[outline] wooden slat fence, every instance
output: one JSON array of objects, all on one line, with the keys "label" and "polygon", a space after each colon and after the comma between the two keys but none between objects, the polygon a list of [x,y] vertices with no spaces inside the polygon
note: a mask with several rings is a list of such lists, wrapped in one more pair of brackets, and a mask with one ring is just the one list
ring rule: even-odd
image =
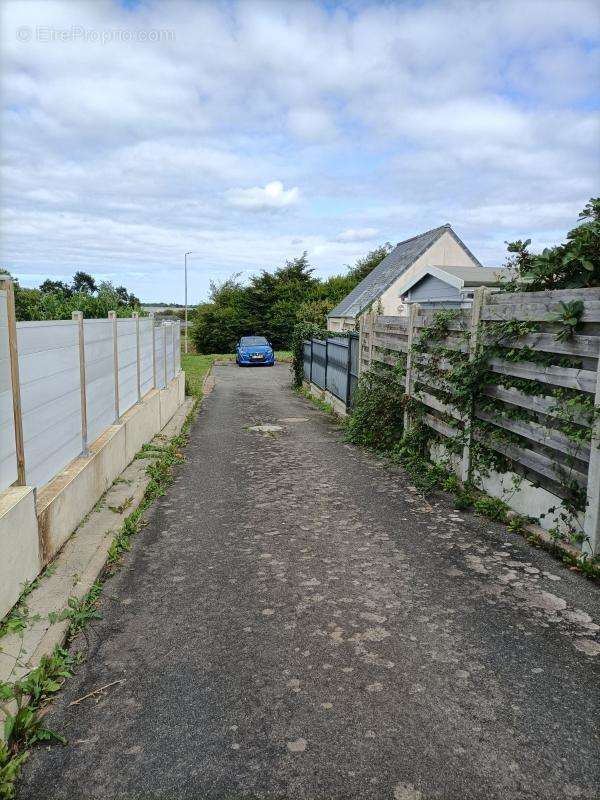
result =
[{"label": "wooden slat fence", "polygon": [[[413,306],[409,317],[364,316],[360,331],[360,372],[374,365],[394,366],[401,360],[406,367],[406,393],[424,406],[422,419],[438,436],[456,450],[458,441],[462,442],[462,476],[465,480],[471,472],[471,449],[475,441],[508,459],[515,473],[524,475],[559,498],[571,497],[575,487],[587,492],[584,551],[596,552],[600,549],[600,367],[600,288],[522,293],[493,293],[486,289],[477,290],[472,309],[457,312],[445,325],[439,338],[420,337],[434,322],[438,312]],[[457,407],[455,386],[449,378],[452,370],[485,352],[486,379],[476,395],[481,398],[474,408]],[[556,338],[562,325],[549,319],[559,308],[560,301],[583,300],[584,308],[577,334],[563,340]],[[509,338],[505,325],[500,331],[498,324],[513,321],[526,324],[522,336]],[[589,413],[594,401],[596,412]]]}]

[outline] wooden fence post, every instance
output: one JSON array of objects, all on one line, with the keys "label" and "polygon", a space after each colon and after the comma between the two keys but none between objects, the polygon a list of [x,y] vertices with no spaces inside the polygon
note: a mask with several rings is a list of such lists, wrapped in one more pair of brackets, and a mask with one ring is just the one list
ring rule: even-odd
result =
[{"label": "wooden fence post", "polygon": [[24,445],[19,370],[17,336],[14,294],[14,289],[12,280],[5,278],[0,278],[0,288],[6,291],[8,342],[10,371],[11,377],[15,446],[17,477],[16,485],[26,486]]},{"label": "wooden fence post", "polygon": [[149,317],[151,321],[152,331],[152,364],[153,384],[153,388],[156,389],[157,387],[157,371],[156,348],[155,325],[155,316],[154,312],[149,313]]},{"label": "wooden fence post", "polygon": [[72,319],[77,322],[78,328],[79,371],[80,377],[80,394],[81,416],[81,424],[82,456],[89,456],[88,441],[87,404],[86,389],[86,375],[84,325],[83,312],[79,311],[72,311]]},{"label": "wooden fence post", "polygon": [[115,311],[108,311],[108,317],[112,322],[113,352],[114,389],[115,423],[118,424],[120,420],[119,405],[119,365],[118,342],[118,336],[117,317]]},{"label": "wooden fence post", "polygon": [[[489,289],[482,287],[477,287],[474,292],[473,301],[471,311],[470,330],[469,353],[469,362],[473,362],[477,354],[479,334],[479,326],[482,309],[489,295]],[[469,481],[471,472],[471,461],[472,427],[475,411],[473,404],[472,404],[463,422],[465,429],[465,442],[463,450],[461,469],[461,479],[464,483]]]},{"label": "wooden fence post", "polygon": [[368,364],[368,369],[370,369],[372,365],[373,337],[374,339],[374,322],[375,318],[372,312],[369,312],[368,317],[368,321],[369,331],[368,329],[369,337]]},{"label": "wooden fence post", "polygon": [[590,457],[588,470],[587,493],[587,501],[584,524],[584,531],[585,539],[582,545],[582,553],[589,555],[597,555],[600,551],[600,359],[597,360],[597,376],[595,398],[595,417],[593,423]]},{"label": "wooden fence post", "polygon": [[[417,303],[411,303],[409,310],[408,320],[407,341],[406,372],[405,379],[405,394],[410,399],[413,395],[412,356],[412,348],[415,326],[415,321],[421,306]],[[404,430],[408,431],[410,427],[411,423],[409,411],[405,407],[404,416]]]},{"label": "wooden fence post", "polygon": [[137,402],[141,404],[141,359],[140,336],[140,327],[139,312],[132,312],[132,318],[135,319],[136,325],[136,368],[137,390]]}]

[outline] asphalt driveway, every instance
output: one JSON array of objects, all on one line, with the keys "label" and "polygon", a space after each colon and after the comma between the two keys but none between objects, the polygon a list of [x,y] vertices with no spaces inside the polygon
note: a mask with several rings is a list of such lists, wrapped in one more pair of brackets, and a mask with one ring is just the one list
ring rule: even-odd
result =
[{"label": "asphalt driveway", "polygon": [[[215,367],[216,386],[203,405],[173,487],[155,506],[119,573],[106,584],[101,619],[90,628],[87,659],[53,705],[47,723],[68,735],[69,745],[35,749],[18,792],[22,800],[221,798],[456,800],[597,798],[600,779],[598,728],[600,701],[599,590],[504,528],[452,508],[445,498],[422,500],[400,471],[386,469],[381,461],[344,443],[335,423],[290,389],[288,368],[241,370],[233,366]],[[96,700],[68,703],[102,686],[121,679]],[[267,424],[279,429],[252,430]]]}]

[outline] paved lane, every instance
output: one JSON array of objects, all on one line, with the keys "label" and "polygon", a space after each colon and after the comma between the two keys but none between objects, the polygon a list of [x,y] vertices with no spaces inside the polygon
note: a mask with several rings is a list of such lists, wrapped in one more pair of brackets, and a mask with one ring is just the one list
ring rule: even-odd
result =
[{"label": "paved lane", "polygon": [[[310,403],[291,393],[287,368],[244,370],[216,367],[216,387],[203,406],[173,488],[156,505],[122,569],[106,586],[101,619],[91,630],[89,656],[52,708],[48,723],[69,735],[69,746],[35,749],[18,794],[21,799],[132,798],[271,798],[339,800],[497,800],[595,798],[600,780],[597,728],[599,703],[598,590],[501,527],[453,510],[444,498],[423,501],[402,475],[343,442],[334,425]],[[69,707],[68,702],[120,677],[126,679],[100,699]],[[250,429],[265,423],[282,427],[267,433]]]}]

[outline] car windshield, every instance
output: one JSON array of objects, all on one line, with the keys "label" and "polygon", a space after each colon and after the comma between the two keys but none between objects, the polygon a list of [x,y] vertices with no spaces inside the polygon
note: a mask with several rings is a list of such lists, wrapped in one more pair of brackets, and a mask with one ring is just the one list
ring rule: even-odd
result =
[{"label": "car windshield", "polygon": [[268,346],[268,340],[264,337],[254,336],[256,337],[242,337],[240,340],[240,346],[243,347]]}]

